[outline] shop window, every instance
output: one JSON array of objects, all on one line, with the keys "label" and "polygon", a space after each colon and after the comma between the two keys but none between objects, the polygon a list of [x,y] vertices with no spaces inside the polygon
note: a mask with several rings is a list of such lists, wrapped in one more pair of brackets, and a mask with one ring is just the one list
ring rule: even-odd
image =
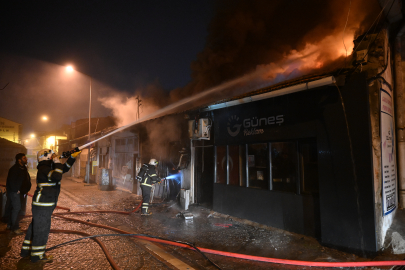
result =
[{"label": "shop window", "polygon": [[319,193],[318,172],[317,150],[316,141],[314,140],[300,143],[300,152],[301,174],[301,189],[303,193]]},{"label": "shop window", "polygon": [[229,163],[229,185],[235,185],[239,186],[240,178],[240,160],[239,162],[240,157],[239,152],[239,145],[230,145],[229,147],[228,145],[229,151],[228,161]]},{"label": "shop window", "polygon": [[227,159],[226,161],[227,147],[225,146],[217,146],[216,149],[216,183],[226,184],[227,182]]},{"label": "shop window", "polygon": [[268,189],[269,169],[269,164],[268,143],[261,143],[259,144],[248,144],[248,175],[249,187],[253,188]]},{"label": "shop window", "polygon": [[272,189],[278,191],[297,192],[297,164],[298,158],[296,146],[296,142],[276,142],[271,144],[271,155],[272,177]]},{"label": "shop window", "polygon": [[246,145],[240,145],[239,148],[239,186],[244,187],[246,187],[246,168],[247,160]]}]

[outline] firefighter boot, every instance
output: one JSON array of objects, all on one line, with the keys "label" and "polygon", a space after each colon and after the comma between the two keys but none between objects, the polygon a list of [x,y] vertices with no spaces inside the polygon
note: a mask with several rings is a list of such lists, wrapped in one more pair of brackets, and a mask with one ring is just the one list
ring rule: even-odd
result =
[{"label": "firefighter boot", "polygon": [[149,211],[149,203],[142,203],[142,208],[141,215],[150,215],[153,213]]},{"label": "firefighter boot", "polygon": [[51,262],[53,261],[53,257],[52,255],[48,255],[44,254],[41,256],[31,256],[31,262],[35,263],[38,262],[42,262],[44,263]]}]

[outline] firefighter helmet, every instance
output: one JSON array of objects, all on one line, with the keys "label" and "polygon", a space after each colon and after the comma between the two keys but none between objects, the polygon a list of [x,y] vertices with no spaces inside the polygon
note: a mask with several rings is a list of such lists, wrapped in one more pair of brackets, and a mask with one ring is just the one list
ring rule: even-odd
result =
[{"label": "firefighter helmet", "polygon": [[150,159],[149,164],[150,165],[154,165],[155,167],[158,163],[159,162],[155,159]]},{"label": "firefighter helmet", "polygon": [[49,149],[43,149],[39,151],[37,155],[38,162],[43,161],[50,160],[52,159],[52,155],[56,153],[53,150]]}]

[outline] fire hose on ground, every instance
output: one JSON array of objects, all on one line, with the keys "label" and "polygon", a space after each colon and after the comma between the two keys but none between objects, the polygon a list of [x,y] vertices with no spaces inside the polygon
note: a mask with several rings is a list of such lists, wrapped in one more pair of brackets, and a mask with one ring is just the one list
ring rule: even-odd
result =
[{"label": "fire hose on ground", "polygon": [[[65,215],[75,214],[106,213],[111,213],[128,215],[135,212],[141,207],[142,200],[135,209],[129,212],[121,211],[104,210],[94,211],[87,211],[71,212],[69,208],[56,206],[58,208],[63,209],[69,211],[69,212],[55,213],[52,215],[68,220],[78,222],[92,226],[103,228],[115,231],[120,234],[113,234],[117,236],[121,235],[134,237],[153,242],[175,246],[198,251],[199,252],[230,257],[241,259],[265,262],[290,265],[301,266],[330,267],[369,267],[405,265],[405,261],[376,261],[354,262],[318,262],[294,260],[281,259],[249,255],[204,248],[195,246],[192,244],[170,240],[148,235],[140,234],[132,234],[126,231],[105,225],[98,224],[62,216]],[[119,269],[117,265],[107,251],[102,247],[111,265],[115,269]],[[81,232],[61,230],[51,230],[52,233],[76,233],[86,235]],[[96,238],[97,236],[86,236],[86,237],[74,240],[75,241],[88,238]],[[50,250],[70,242],[70,241],[47,249]],[[31,217],[31,215],[25,215],[24,217]],[[29,193],[28,195],[32,197]],[[213,263],[217,267],[219,267]]]}]

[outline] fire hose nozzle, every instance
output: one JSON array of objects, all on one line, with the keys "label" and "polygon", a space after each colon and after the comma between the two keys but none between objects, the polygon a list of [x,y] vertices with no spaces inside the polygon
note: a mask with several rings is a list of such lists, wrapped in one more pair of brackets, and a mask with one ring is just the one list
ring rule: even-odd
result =
[{"label": "fire hose nozzle", "polygon": [[73,153],[78,152],[80,151],[78,147],[77,147],[73,149],[62,153],[63,154],[59,157],[62,158],[66,158],[70,157]]}]

